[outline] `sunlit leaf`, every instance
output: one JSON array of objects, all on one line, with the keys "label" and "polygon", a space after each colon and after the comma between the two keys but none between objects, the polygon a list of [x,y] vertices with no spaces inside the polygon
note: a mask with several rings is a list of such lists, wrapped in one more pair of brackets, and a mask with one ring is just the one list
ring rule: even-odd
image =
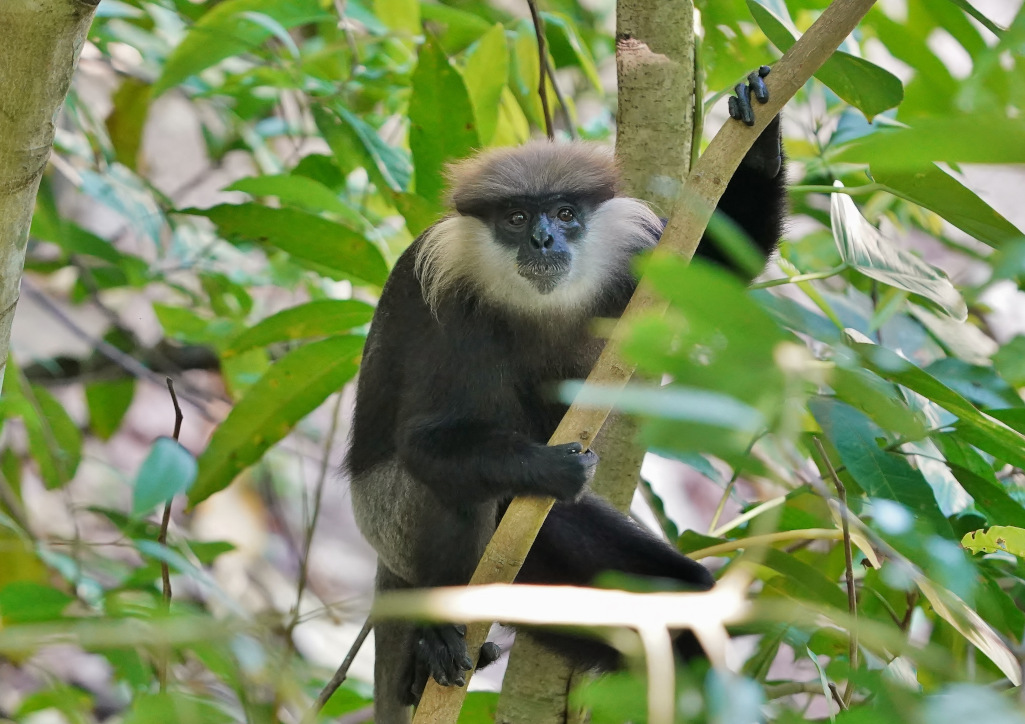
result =
[{"label": "sunlit leaf", "polygon": [[196,478],[197,466],[195,458],[176,441],[168,437],[160,437],[154,442],[135,479],[133,490],[132,514],[136,516],[148,513],[159,504],[170,502],[176,495],[187,492]]},{"label": "sunlit leaf", "polygon": [[0,588],[0,620],[7,625],[19,623],[47,621],[58,619],[74,598],[66,593],[51,587],[28,581],[15,581]]},{"label": "sunlit leaf", "polygon": [[564,14],[552,12],[542,12],[548,48],[556,67],[578,67],[583,73],[596,91],[602,92],[603,87],[592,54],[582,40],[574,22]]},{"label": "sunlit leaf", "polygon": [[106,126],[119,160],[130,169],[137,170],[138,153],[141,145],[143,132],[148,113],[152,86],[134,77],[125,77],[113,98],[114,108],[106,120]]},{"label": "sunlit leaf", "polygon": [[287,252],[297,259],[315,263],[341,278],[351,277],[380,286],[387,276],[387,267],[379,250],[360,234],[345,226],[295,209],[266,207],[258,204],[250,203],[238,205],[224,204],[207,209],[189,209],[187,213],[205,216],[217,224],[219,232],[226,239],[266,243]]},{"label": "sunlit leaf", "polygon": [[229,342],[221,355],[231,356],[254,347],[263,346],[277,342],[341,334],[359,326],[369,323],[373,315],[374,308],[365,303],[353,300],[317,300],[281,311],[248,328]]},{"label": "sunlit leaf", "polygon": [[854,142],[833,157],[834,161],[870,164],[875,171],[898,172],[928,168],[935,162],[960,163],[991,163],[996,164],[1025,163],[1025,124],[1019,119],[1004,117],[991,113],[980,113],[972,115],[953,115],[916,119],[912,128],[873,133]]},{"label": "sunlit leaf", "polygon": [[445,185],[443,169],[446,163],[468,156],[480,143],[471,101],[463,78],[451,64],[444,52],[434,40],[429,37],[420,48],[417,67],[412,79],[412,94],[409,106],[410,130],[409,141],[415,164],[416,191],[420,195],[434,202],[439,202]]},{"label": "sunlit leaf", "polygon": [[954,318],[963,321],[967,316],[967,307],[963,299],[945,275],[913,254],[901,249],[884,238],[882,234],[863,217],[852,199],[847,194],[833,193],[831,197],[830,214],[833,234],[842,257],[845,262],[867,276],[889,285],[923,296],[938,305]]},{"label": "sunlit leaf", "polygon": [[157,96],[191,76],[227,58],[255,48],[272,36],[272,30],[264,23],[255,22],[249,13],[260,13],[285,29],[320,20],[329,20],[331,16],[326,13],[318,0],[227,0],[214,6],[191,28],[182,42],[176,46],[166,61],[162,74],[153,88],[153,97]]},{"label": "sunlit leaf", "polygon": [[961,541],[962,546],[974,553],[992,553],[1002,551],[1020,557],[1025,557],[1025,528],[1011,526],[994,526],[966,534]]},{"label": "sunlit leaf", "polygon": [[508,61],[508,52],[504,27],[500,24],[495,24],[475,45],[467,54],[464,75],[467,90],[472,101],[481,143],[488,144],[495,132],[501,107],[500,100],[506,84]]},{"label": "sunlit leaf", "polygon": [[195,504],[227,486],[237,474],[258,460],[268,448],[286,435],[298,421],[311,412],[355,374],[364,341],[361,337],[344,336],[331,338],[303,346],[282,357],[248,391],[214,433],[208,446],[199,458],[199,474],[189,497],[190,503]]},{"label": "sunlit leaf", "polygon": [[966,186],[933,164],[929,164],[912,170],[902,170],[885,166],[878,168],[872,166],[872,174],[876,182],[883,185],[891,193],[932,211],[978,240],[998,248],[1011,241],[1022,238],[1023,233]]}]

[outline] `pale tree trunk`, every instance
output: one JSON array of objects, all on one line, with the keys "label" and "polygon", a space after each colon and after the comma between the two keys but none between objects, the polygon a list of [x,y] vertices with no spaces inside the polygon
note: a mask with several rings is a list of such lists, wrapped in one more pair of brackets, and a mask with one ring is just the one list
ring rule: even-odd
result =
[{"label": "pale tree trunk", "polygon": [[[693,10],[692,0],[619,0],[617,7],[617,61],[618,99],[616,155],[622,175],[624,194],[648,201],[661,216],[667,215],[690,169],[695,101]],[[496,716],[496,724],[569,724],[583,719],[580,712],[571,709],[566,700],[570,685],[583,677],[562,658],[549,652],[529,634],[519,633],[510,659]],[[611,415],[593,444],[601,459],[592,488],[622,511],[628,510],[637,483],[644,451],[636,441],[637,421],[626,415]]]},{"label": "pale tree trunk", "polygon": [[18,297],[35,197],[50,153],[58,117],[71,82],[74,70],[99,0],[0,0],[0,383],[6,370],[11,328]]}]

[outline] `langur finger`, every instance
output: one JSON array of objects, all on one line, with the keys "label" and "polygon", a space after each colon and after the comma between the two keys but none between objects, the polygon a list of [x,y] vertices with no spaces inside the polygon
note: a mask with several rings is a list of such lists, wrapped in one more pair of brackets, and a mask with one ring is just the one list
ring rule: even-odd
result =
[{"label": "langur finger", "polygon": [[750,101],[751,89],[744,83],[739,83],[734,87],[735,99],[735,103],[730,103],[730,109],[732,117],[743,122],[749,126],[754,126],[754,112]]},{"label": "langur finger", "polygon": [[759,71],[756,71],[749,74],[747,78],[750,89],[754,96],[761,103],[766,103],[769,99],[769,91]]}]

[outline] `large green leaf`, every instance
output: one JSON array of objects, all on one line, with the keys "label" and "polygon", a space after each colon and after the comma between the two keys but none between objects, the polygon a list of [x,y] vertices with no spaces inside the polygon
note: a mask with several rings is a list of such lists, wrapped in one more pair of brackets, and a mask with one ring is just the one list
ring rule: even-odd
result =
[{"label": "large green leaf", "polygon": [[436,203],[440,202],[444,186],[444,167],[446,163],[468,156],[480,143],[471,100],[462,77],[452,65],[439,45],[430,36],[420,49],[417,68],[412,77],[413,91],[409,106],[410,128],[410,144],[415,164],[416,191],[420,195]]},{"label": "large green leaf", "polygon": [[301,175],[280,174],[249,177],[241,178],[224,189],[228,191],[242,191],[256,197],[270,196],[278,198],[282,204],[313,212],[328,212],[342,219],[354,228],[361,228],[366,224],[354,210],[340,200],[336,193],[317,180]]},{"label": "large green leaf", "polygon": [[[870,118],[890,108],[896,107],[903,98],[903,87],[899,79],[891,73],[865,59],[837,50],[830,57],[817,71],[814,76],[831,89],[842,99],[861,110]],[[769,10],[754,0],[747,0],[748,7],[759,26],[777,48],[785,52],[797,42],[784,23]]]},{"label": "large green leaf", "polygon": [[360,234],[345,226],[296,209],[267,207],[252,203],[234,205],[224,204],[202,210],[190,209],[184,212],[209,217],[218,227],[220,235],[232,241],[241,240],[269,244],[289,253],[295,258],[314,263],[336,273],[339,278],[354,278],[379,286],[384,283],[389,271],[380,251]]},{"label": "large green leaf", "polygon": [[412,171],[409,159],[405,152],[389,145],[381,138],[376,129],[338,103],[330,107],[314,106],[314,117],[317,125],[340,167],[346,172],[363,167],[380,190],[390,189],[395,192],[402,192],[408,189]]},{"label": "large green leaf", "polygon": [[[193,26],[180,44],[176,46],[167,59],[161,76],[155,84],[152,94],[154,98],[189,77],[227,58],[257,47],[273,35],[275,24],[285,29],[308,23],[331,18],[318,0],[227,0],[216,5]],[[263,16],[273,22],[259,22],[259,16]]]},{"label": "large green leaf", "polygon": [[936,304],[959,322],[967,318],[967,306],[960,294],[944,273],[910,252],[902,249],[884,238],[881,232],[865,219],[852,199],[847,194],[833,193],[830,200],[830,212],[832,232],[841,256],[845,263],[869,277],[895,288],[923,296]]},{"label": "large green leaf", "polygon": [[958,428],[963,439],[1013,465],[1025,468],[1025,436],[994,417],[979,410],[968,400],[920,368],[890,350],[869,343],[853,342],[852,346],[869,368],[885,379],[898,383],[926,397],[960,418]]},{"label": "large green leaf", "polygon": [[884,166],[871,169],[874,179],[892,193],[932,211],[975,238],[994,247],[999,247],[1007,242],[1022,238],[1024,234],[971,190],[932,163],[913,170],[901,170]]},{"label": "large green leaf", "polygon": [[46,488],[57,489],[69,482],[74,476],[81,459],[82,449],[82,435],[78,427],[61,404],[43,387],[28,384],[12,361],[8,359],[8,368],[4,382],[2,405],[3,417],[16,416],[22,419],[27,436],[29,453],[38,467],[39,474]]},{"label": "large green leaf", "polygon": [[222,354],[225,358],[256,347],[278,342],[341,334],[359,326],[369,323],[375,308],[365,303],[353,300],[318,300],[284,310],[262,320],[254,326],[250,327],[229,342]]},{"label": "large green leaf", "polygon": [[933,491],[921,472],[911,466],[903,456],[882,449],[877,441],[885,434],[861,412],[833,398],[819,397],[809,401],[809,408],[825,434],[836,449],[848,472],[868,496],[896,501],[930,521],[938,532],[950,534],[950,527],[938,506]]},{"label": "large green leaf", "polygon": [[124,79],[113,98],[114,108],[106,120],[106,126],[112,143],[121,162],[133,171],[137,170],[138,152],[141,146],[142,136],[149,109],[152,86],[148,83],[129,76]]},{"label": "large green leaf", "polygon": [[245,394],[214,433],[209,445],[199,458],[199,474],[189,496],[190,503],[195,504],[226,487],[238,473],[258,460],[269,447],[284,437],[296,423],[319,406],[329,395],[336,391],[356,373],[364,338],[341,335],[298,348],[278,360]]},{"label": "large green leaf", "polygon": [[592,54],[581,38],[575,23],[567,16],[560,13],[541,12],[545,27],[545,36],[548,43],[548,48],[556,67],[576,66],[582,71],[595,90],[601,93],[603,88]]},{"label": "large green leaf", "polygon": [[466,86],[472,102],[481,142],[485,144],[490,142],[497,126],[502,92],[506,84],[509,52],[506,41],[504,27],[500,24],[495,24],[474,46],[467,54],[464,75]]},{"label": "large green leaf", "polygon": [[1019,120],[990,113],[936,116],[916,120],[911,128],[874,133],[860,138],[831,158],[835,161],[869,164],[875,172],[897,172],[930,168],[934,162],[963,163],[991,163],[996,164],[1025,163],[1025,123]]}]

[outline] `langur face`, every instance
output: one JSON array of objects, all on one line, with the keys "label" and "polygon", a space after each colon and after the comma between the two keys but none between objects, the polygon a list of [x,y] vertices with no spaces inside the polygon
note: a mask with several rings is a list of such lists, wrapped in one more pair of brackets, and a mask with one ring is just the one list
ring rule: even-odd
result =
[{"label": "langur face", "polygon": [[489,220],[498,243],[516,254],[516,273],[528,281],[540,294],[549,294],[569,275],[577,245],[586,233],[585,221],[591,209],[579,200],[561,197],[543,199],[531,198],[512,199],[495,211]]}]

